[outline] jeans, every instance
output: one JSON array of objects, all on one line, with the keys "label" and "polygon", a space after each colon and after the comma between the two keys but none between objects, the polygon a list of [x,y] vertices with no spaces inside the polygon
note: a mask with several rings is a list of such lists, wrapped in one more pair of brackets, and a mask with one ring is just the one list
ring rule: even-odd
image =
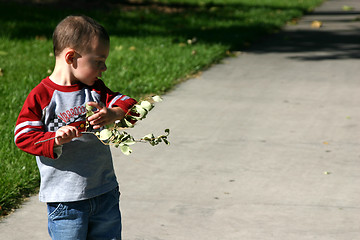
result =
[{"label": "jeans", "polygon": [[118,188],[115,189],[102,195],[89,199],[75,202],[53,203],[47,203],[48,213],[48,230],[50,235],[53,240],[108,240],[112,239],[121,240],[121,215],[119,207],[119,198],[120,194]]}]

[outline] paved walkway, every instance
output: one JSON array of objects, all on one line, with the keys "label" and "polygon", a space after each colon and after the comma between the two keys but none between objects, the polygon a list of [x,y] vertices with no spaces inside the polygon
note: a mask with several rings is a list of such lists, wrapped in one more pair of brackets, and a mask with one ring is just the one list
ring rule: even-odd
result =
[{"label": "paved walkway", "polygon": [[[360,240],[360,141],[360,84],[359,80],[360,54],[360,21],[353,21],[360,16],[360,2],[356,0],[328,0],[312,14],[305,17],[296,25],[286,27],[283,31],[235,58],[231,58],[205,72],[201,77],[183,83],[164,97],[164,102],[159,104],[144,122],[134,129],[134,135],[141,136],[150,132],[160,133],[167,127],[171,129],[171,146],[152,147],[145,145],[136,145],[130,158],[123,156],[118,150],[114,150],[116,170],[121,183],[123,223],[123,236],[125,240],[300,240]],[[0,224],[1,239],[48,239],[46,223],[45,206],[34,197],[21,208]],[[317,30],[310,27],[313,20],[323,21],[323,27]],[[342,11],[343,4],[355,7],[354,11]]]}]

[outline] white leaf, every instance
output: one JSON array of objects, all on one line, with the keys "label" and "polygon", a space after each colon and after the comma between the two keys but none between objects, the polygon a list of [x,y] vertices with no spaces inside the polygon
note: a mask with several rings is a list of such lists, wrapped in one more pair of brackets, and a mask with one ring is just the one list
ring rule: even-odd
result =
[{"label": "white leaf", "polygon": [[152,99],[156,102],[161,102],[162,100],[162,98],[160,96],[156,95],[157,96],[153,96]]},{"label": "white leaf", "polygon": [[86,110],[88,111],[92,111],[93,107],[87,104],[89,103],[86,103],[86,104]]},{"label": "white leaf", "polygon": [[128,155],[130,155],[132,151],[128,145],[120,145],[120,148],[123,154]]},{"label": "white leaf", "polygon": [[139,113],[140,116],[138,117],[144,118],[146,116],[147,112],[143,107],[139,105],[135,105],[137,113]]},{"label": "white leaf", "polygon": [[153,107],[153,105],[148,101],[142,101],[141,103],[141,107],[142,107],[148,111],[150,111]]},{"label": "white leaf", "polygon": [[112,135],[112,131],[109,130],[109,129],[105,129],[100,132],[100,136],[99,139],[103,141],[108,140]]},{"label": "white leaf", "polygon": [[143,139],[146,140],[151,140],[155,138],[153,134],[148,134],[144,136]]},{"label": "white leaf", "polygon": [[134,127],[134,125],[129,121],[125,119],[124,120],[125,124],[130,128]]},{"label": "white leaf", "polygon": [[135,141],[131,140],[127,140],[123,142],[124,144],[128,145],[132,145],[136,143]]}]

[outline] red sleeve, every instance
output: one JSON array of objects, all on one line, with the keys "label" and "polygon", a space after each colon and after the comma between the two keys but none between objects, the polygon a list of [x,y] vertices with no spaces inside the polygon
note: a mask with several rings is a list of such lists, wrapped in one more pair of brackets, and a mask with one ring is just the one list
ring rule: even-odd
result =
[{"label": "red sleeve", "polygon": [[114,92],[110,90],[110,89],[106,87],[102,80],[98,80],[94,86],[97,89],[93,89],[101,94],[101,101],[107,105],[105,106],[109,108],[116,107],[120,107],[124,112],[128,112],[130,108],[138,102],[134,99],[129,97],[118,92]]},{"label": "red sleeve", "polygon": [[44,125],[42,121],[42,111],[47,105],[51,97],[45,88],[40,84],[35,88],[34,88],[28,96],[17,119],[16,126],[14,132],[15,136],[14,140],[16,145],[22,150],[33,155],[39,156],[43,156],[55,159],[56,157],[53,150],[54,144],[54,140],[47,141],[43,143],[37,144],[35,145],[36,142],[50,138],[55,136],[55,132],[45,132]]}]

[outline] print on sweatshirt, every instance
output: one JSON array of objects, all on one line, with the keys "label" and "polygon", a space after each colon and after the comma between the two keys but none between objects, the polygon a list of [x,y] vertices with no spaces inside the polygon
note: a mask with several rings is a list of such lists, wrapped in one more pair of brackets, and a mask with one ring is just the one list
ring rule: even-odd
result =
[{"label": "print on sweatshirt", "polygon": [[85,104],[88,102],[96,102],[110,108],[115,106],[120,107],[126,112],[136,101],[129,97],[121,94],[117,92],[113,92],[105,86],[105,85],[100,79],[92,86],[87,86],[83,84],[77,84],[69,86],[64,86],[58,85],[53,82],[47,77],[31,91],[27,98],[19,115],[15,129],[15,142],[18,147],[24,151],[34,155],[55,158],[53,154],[53,141],[35,145],[35,142],[41,141],[55,136],[55,132],[61,127],[67,125],[75,126],[81,131],[85,130],[86,118],[86,109]]},{"label": "print on sweatshirt", "polygon": [[88,102],[96,102],[109,108],[114,107],[121,107],[125,113],[136,103],[134,99],[108,89],[100,79],[92,87],[81,84],[66,86],[57,85],[48,78],[44,78],[30,93],[25,101],[16,123],[14,143],[22,150],[36,156],[37,164],[41,175],[40,192],[39,197],[42,202],[69,202],[87,199],[103,194],[117,187],[118,183],[114,172],[110,147],[99,141],[97,137],[92,134],[83,134],[80,138],[75,138],[70,142],[63,145],[54,147],[54,140],[34,145],[35,143],[55,136],[57,129],[64,125],[72,125],[77,127],[81,130],[85,128],[86,109],[84,105]]}]

